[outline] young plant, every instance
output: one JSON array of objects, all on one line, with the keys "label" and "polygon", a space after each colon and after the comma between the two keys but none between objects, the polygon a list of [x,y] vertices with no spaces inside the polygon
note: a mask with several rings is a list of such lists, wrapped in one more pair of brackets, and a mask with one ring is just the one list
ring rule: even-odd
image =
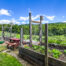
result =
[{"label": "young plant", "polygon": [[55,58],[59,58],[59,57],[62,53],[62,52],[56,49],[53,49],[52,51],[54,59]]},{"label": "young plant", "polygon": [[24,48],[29,49],[31,48],[27,45],[24,45]]},{"label": "young plant", "polygon": [[49,48],[48,51],[50,54],[52,52]]},{"label": "young plant", "polygon": [[34,50],[39,49],[39,46],[35,45],[32,46]]},{"label": "young plant", "polygon": [[65,55],[66,54],[66,50],[64,50]]},{"label": "young plant", "polygon": [[40,53],[44,54],[45,46],[40,46],[39,49],[40,49]]}]

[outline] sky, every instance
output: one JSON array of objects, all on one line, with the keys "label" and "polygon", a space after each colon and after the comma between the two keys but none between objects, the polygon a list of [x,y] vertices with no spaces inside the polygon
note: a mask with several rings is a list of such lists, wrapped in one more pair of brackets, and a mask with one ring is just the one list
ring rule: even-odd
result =
[{"label": "sky", "polygon": [[31,11],[32,15],[32,20],[40,20],[40,16],[41,14],[44,18],[42,23],[47,23],[45,22],[51,23],[62,22],[66,22],[66,0],[0,0],[0,24],[5,24],[3,23],[9,24],[7,23],[13,22],[15,24],[20,24],[18,25],[23,24],[29,24],[29,11]]}]

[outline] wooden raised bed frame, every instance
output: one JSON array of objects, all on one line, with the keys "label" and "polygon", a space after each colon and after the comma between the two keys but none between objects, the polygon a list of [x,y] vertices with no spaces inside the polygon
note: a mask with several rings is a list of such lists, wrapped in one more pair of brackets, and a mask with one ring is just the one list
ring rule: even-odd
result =
[{"label": "wooden raised bed frame", "polygon": [[[19,50],[19,55],[23,58],[31,63],[35,66],[45,66],[45,61],[44,58],[45,60],[45,55],[44,55],[40,53],[38,53],[32,50],[26,49],[22,47],[20,47]],[[66,62],[61,60],[56,59],[52,57],[50,57],[48,58],[49,64],[49,66],[66,66]]]}]

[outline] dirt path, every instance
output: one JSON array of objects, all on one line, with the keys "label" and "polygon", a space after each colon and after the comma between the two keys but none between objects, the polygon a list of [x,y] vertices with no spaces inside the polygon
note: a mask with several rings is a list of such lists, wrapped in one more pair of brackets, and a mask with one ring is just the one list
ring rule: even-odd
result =
[{"label": "dirt path", "polygon": [[34,66],[32,65],[23,59],[18,56],[18,50],[12,51],[8,49],[4,51],[3,52],[3,53],[7,53],[13,56],[17,59],[18,59],[20,63],[24,66]]}]

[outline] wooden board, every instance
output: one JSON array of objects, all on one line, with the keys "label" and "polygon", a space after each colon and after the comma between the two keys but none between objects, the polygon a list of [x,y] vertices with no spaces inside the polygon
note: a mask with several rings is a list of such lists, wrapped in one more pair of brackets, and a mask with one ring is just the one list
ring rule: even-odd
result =
[{"label": "wooden board", "polygon": [[40,23],[40,21],[36,21],[32,20],[33,23]]},{"label": "wooden board", "polygon": [[[41,54],[32,50],[29,50],[21,47],[19,48],[19,55],[20,55],[26,59],[26,58],[29,58],[28,60],[30,59],[30,61],[29,62],[33,61],[34,64],[36,63],[36,64],[39,64],[39,66],[45,66],[45,55]],[[56,59],[52,57],[48,57],[49,63],[48,64],[49,64],[49,66],[66,66],[66,62],[61,60],[63,60]],[[36,66],[35,64],[34,66]],[[38,66],[38,65],[37,66]]]}]

